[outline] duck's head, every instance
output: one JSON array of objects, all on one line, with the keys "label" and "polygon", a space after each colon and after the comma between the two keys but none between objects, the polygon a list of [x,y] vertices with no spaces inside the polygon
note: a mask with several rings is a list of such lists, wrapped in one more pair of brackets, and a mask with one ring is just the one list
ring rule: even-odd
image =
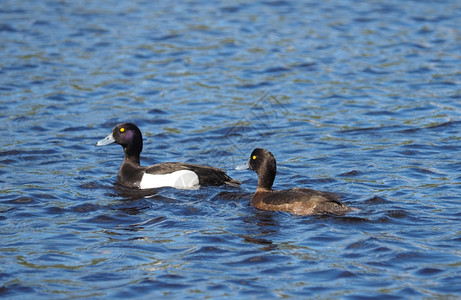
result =
[{"label": "duck's head", "polygon": [[126,156],[135,156],[139,157],[143,147],[142,136],[140,129],[135,125],[131,123],[123,123],[114,127],[112,131],[108,136],[101,140],[96,143],[96,146],[103,146],[114,143],[120,144],[124,149]]},{"label": "duck's head", "polygon": [[248,169],[252,170],[258,174],[258,188],[271,189],[275,179],[276,171],[276,162],[275,158],[272,153],[264,149],[260,148],[255,148],[251,154],[248,162],[243,165],[237,167],[238,170]]}]

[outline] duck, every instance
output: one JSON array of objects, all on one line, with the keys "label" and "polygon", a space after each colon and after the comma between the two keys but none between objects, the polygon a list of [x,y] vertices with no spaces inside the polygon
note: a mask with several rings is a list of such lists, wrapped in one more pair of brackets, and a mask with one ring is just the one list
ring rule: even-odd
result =
[{"label": "duck", "polygon": [[149,166],[140,166],[140,157],[143,147],[143,139],[141,131],[134,123],[122,123],[115,126],[109,135],[95,144],[97,146],[105,146],[114,143],[121,145],[124,151],[124,159],[117,175],[116,183],[121,186],[129,188],[140,189],[150,189],[164,187],[171,187],[179,189],[196,189],[202,186],[219,186],[224,185],[239,186],[240,182],[231,178],[221,169],[209,166],[192,164],[179,162],[170,162],[160,163]]},{"label": "duck", "polygon": [[257,173],[258,177],[258,182],[256,190],[251,199],[251,203],[256,209],[271,211],[282,211],[301,216],[321,214],[329,214],[342,215],[352,210],[352,209],[339,201],[339,197],[334,193],[305,188],[294,188],[282,190],[273,190],[272,188],[276,175],[276,161],[274,155],[270,152],[261,148],[255,148],[251,154],[248,162],[235,168],[238,170],[250,169]]}]

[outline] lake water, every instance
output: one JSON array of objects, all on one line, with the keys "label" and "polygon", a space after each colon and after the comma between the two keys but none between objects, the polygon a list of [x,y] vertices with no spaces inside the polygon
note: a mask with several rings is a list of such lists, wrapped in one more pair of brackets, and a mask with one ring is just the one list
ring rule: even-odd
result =
[{"label": "lake water", "polygon": [[[227,298],[243,299],[293,298],[396,299],[423,298],[455,299],[461,295],[461,1],[177,1],[39,1],[3,0],[0,5],[0,114],[2,137],[0,152],[0,298],[16,299],[123,298],[153,298],[161,296],[180,299]],[[147,192],[130,191],[113,185],[124,154],[120,146],[94,147],[94,143],[107,135],[115,124],[127,121],[136,123],[144,133],[143,165],[172,160],[212,165],[227,170],[232,177],[242,181],[242,187],[208,187],[190,191],[165,188]],[[233,168],[246,161],[255,146],[273,151],[279,166],[274,188],[305,187],[336,192],[345,203],[361,210],[344,216],[294,216],[286,213],[258,211],[248,204],[258,179],[252,171],[240,172]]]}]

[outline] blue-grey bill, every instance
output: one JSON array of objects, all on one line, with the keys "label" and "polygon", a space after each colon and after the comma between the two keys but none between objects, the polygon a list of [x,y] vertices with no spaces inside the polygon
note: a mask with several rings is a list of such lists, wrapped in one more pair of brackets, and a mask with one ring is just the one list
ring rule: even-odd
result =
[{"label": "blue-grey bill", "polygon": [[248,162],[245,163],[236,167],[235,166],[235,170],[240,170],[238,171],[243,170],[249,169],[249,167]]},{"label": "blue-grey bill", "polygon": [[103,139],[99,140],[96,144],[96,146],[104,146],[115,142],[115,140],[112,134],[112,133],[110,134],[106,137]]}]

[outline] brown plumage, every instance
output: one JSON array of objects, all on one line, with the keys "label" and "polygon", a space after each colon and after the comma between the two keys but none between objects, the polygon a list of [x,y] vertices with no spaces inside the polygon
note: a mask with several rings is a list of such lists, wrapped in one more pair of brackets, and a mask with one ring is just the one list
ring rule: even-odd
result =
[{"label": "brown plumage", "polygon": [[276,174],[276,161],[272,153],[264,149],[256,148],[252,153],[247,164],[248,168],[254,171],[258,174],[258,185],[256,191],[251,200],[252,205],[257,208],[262,210],[277,211],[283,211],[299,215],[326,214],[344,214],[352,210],[349,207],[339,201],[339,197],[333,193],[304,188],[296,188],[274,191],[272,187]]}]

